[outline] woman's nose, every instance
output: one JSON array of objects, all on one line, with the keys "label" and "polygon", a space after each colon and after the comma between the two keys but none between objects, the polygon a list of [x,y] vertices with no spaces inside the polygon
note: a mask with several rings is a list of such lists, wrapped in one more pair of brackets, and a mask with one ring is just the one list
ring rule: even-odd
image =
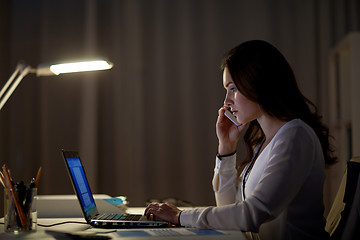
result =
[{"label": "woman's nose", "polygon": [[227,93],[224,100],[224,106],[230,106],[231,105],[231,101]]}]

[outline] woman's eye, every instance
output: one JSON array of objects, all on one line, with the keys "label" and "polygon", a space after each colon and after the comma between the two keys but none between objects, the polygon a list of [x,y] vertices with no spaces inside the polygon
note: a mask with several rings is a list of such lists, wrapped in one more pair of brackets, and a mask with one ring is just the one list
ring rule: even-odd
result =
[{"label": "woman's eye", "polygon": [[236,87],[232,87],[231,89],[230,87],[230,91],[235,92],[236,91]]}]

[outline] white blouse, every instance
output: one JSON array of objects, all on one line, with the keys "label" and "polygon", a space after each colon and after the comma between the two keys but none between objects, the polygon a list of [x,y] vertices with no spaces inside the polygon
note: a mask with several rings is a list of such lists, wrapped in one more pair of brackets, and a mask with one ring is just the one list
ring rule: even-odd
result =
[{"label": "white blouse", "polygon": [[325,239],[329,236],[325,231],[325,220],[323,216],[324,207],[323,203],[324,157],[320,143],[314,131],[300,119],[295,119],[285,124],[276,134],[271,141],[258,156],[245,183],[242,175],[240,182],[237,178],[236,161],[235,155],[220,159],[216,158],[213,181],[213,186],[217,207],[198,208],[183,211],[180,216],[181,226],[201,228],[222,229],[234,229],[249,232],[256,232],[260,234],[261,239]]}]

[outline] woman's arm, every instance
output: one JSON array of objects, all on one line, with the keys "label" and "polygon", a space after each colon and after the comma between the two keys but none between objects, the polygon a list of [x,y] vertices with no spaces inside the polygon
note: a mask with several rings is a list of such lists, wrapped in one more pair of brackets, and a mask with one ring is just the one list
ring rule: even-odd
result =
[{"label": "woman's arm", "polygon": [[241,134],[246,124],[241,126],[237,126],[230,121],[224,114],[225,110],[229,108],[225,106],[220,108],[218,112],[218,116],[216,126],[216,132],[219,143],[218,146],[218,154],[226,157],[216,157],[216,161],[215,165],[214,174],[212,182],[213,188],[215,195],[217,206],[220,206],[228,204],[235,203],[235,198],[237,190],[237,184],[236,155],[235,153],[237,144]]},{"label": "woman's arm", "polygon": [[236,199],[237,189],[237,181],[236,158],[236,154],[227,157],[223,157],[221,161],[217,156],[216,161],[212,183],[216,201],[217,206],[220,206],[235,203]]}]

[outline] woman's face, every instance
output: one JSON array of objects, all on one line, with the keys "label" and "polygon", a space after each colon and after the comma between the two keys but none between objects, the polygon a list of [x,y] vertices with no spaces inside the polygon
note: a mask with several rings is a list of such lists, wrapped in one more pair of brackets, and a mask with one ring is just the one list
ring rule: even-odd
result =
[{"label": "woman's face", "polygon": [[229,106],[234,115],[240,123],[244,124],[252,121],[258,118],[262,115],[258,104],[252,101],[251,101],[242,94],[240,92],[236,87],[229,72],[228,68],[225,68],[223,74],[223,84],[225,89],[227,93],[225,98],[224,105]]}]

